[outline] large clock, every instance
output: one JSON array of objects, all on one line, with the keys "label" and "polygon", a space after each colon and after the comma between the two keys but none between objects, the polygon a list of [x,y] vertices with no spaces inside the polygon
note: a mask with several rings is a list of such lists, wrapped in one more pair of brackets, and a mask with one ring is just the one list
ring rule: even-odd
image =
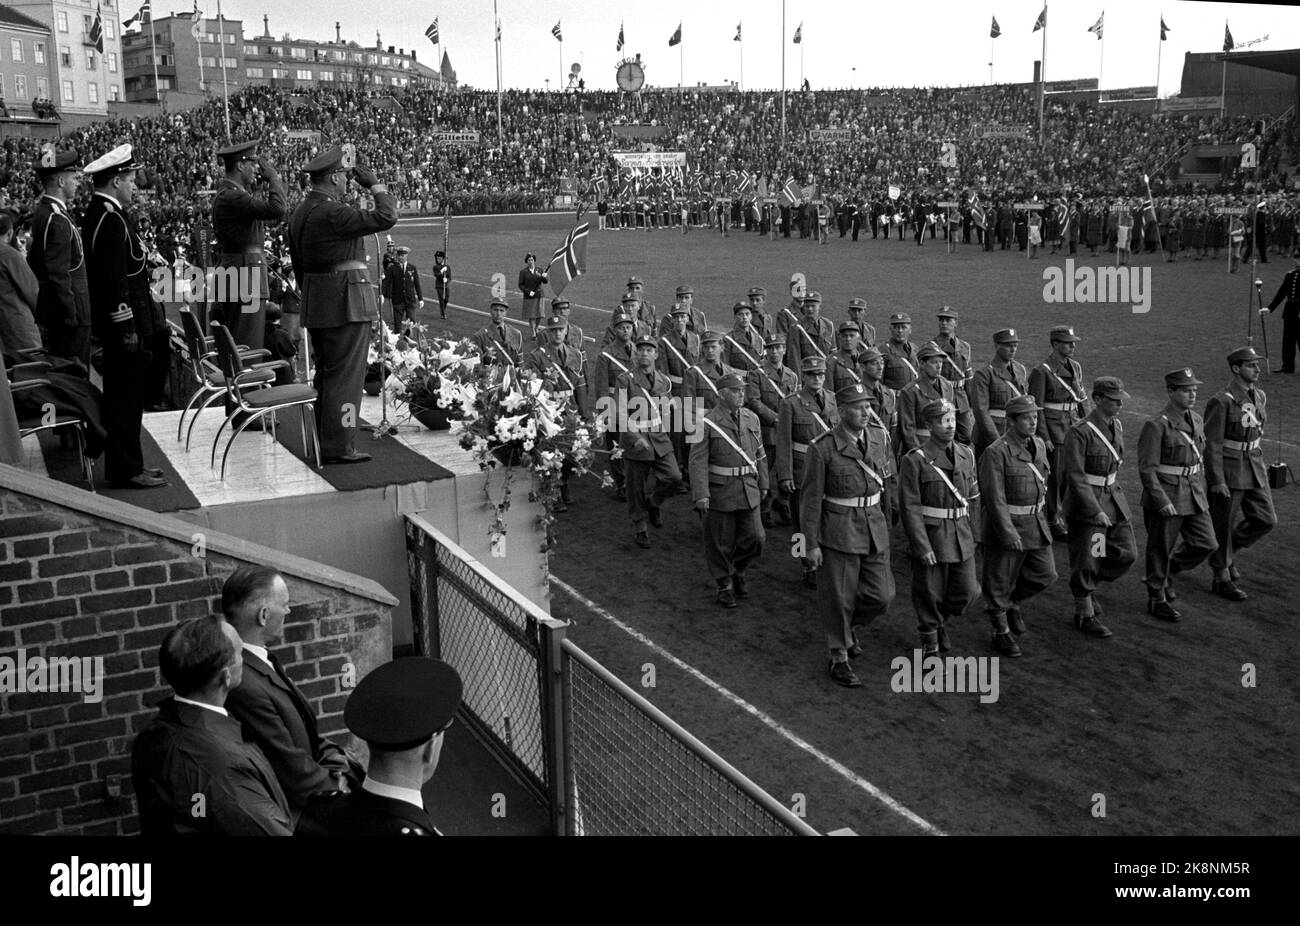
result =
[{"label": "large clock", "polygon": [[645,75],[643,66],[635,60],[629,59],[619,63],[616,72],[617,83],[621,90],[628,92],[638,92],[645,83]]}]

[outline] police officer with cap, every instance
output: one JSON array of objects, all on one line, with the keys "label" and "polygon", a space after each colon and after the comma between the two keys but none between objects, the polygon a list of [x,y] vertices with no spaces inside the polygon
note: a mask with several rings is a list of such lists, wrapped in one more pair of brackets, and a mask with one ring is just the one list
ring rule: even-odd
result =
[{"label": "police officer with cap", "polygon": [[58,151],[48,144],[34,166],[44,191],[35,209],[32,222],[32,240],[26,259],[39,283],[36,320],[44,332],[44,345],[51,354],[79,361],[89,369],[91,326],[91,305],[83,241],[68,211],[68,202],[76,197],[80,157],[75,149]]},{"label": "police officer with cap", "polygon": [[[304,166],[312,186],[289,220],[290,252],[302,299],[301,320],[309,332],[316,366],[315,388],[319,394],[315,409],[321,453],[325,463],[362,463],[371,457],[355,448],[371,328],[379,316],[375,290],[367,275],[365,236],[394,227],[397,219],[396,201],[372,170],[358,160],[354,166],[344,165],[344,150],[334,146]],[[363,212],[341,201],[352,178],[374,196],[374,208]]]},{"label": "police officer with cap", "polygon": [[350,731],[368,744],[370,756],[366,776],[360,788],[351,792],[327,791],[312,795],[295,828],[295,836],[350,836],[440,835],[423,804],[422,788],[436,773],[446,731],[451,727],[463,693],[462,680],[454,668],[440,660],[424,657],[408,657],[386,663],[364,677],[348,699],[343,718]]}]

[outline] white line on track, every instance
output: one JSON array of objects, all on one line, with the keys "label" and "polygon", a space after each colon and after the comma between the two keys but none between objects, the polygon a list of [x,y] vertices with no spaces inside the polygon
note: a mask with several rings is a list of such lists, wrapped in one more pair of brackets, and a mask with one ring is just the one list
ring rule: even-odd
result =
[{"label": "white line on track", "polygon": [[809,754],[892,811],[915,825],[928,834],[941,836],[946,834],[874,785],[788,729],[772,717],[675,656],[580,593],[574,588],[552,574],[550,582],[591,611],[630,635],[643,645],[655,652],[747,713],[751,715],[801,750]]}]

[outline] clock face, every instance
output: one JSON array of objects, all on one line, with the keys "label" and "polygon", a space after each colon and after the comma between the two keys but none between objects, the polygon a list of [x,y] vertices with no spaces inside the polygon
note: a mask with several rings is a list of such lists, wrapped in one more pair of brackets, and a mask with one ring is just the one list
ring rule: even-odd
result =
[{"label": "clock face", "polygon": [[627,61],[619,65],[616,74],[616,78],[619,88],[627,92],[638,92],[642,87],[645,80],[644,70],[638,63]]}]

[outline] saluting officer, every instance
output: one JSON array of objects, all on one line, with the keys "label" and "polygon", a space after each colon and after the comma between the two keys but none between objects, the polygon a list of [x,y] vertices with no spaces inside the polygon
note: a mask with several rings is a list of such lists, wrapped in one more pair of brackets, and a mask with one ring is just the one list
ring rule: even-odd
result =
[{"label": "saluting officer", "polygon": [[952,382],[940,375],[945,362],[943,352],[932,344],[926,343],[918,352],[919,377],[898,393],[900,453],[905,454],[924,445],[931,435],[923,413],[924,409],[935,401],[946,400],[956,408],[956,388]]},{"label": "saluting officer", "polygon": [[661,506],[665,500],[675,494],[681,481],[681,472],[676,461],[668,427],[661,413],[662,399],[671,396],[671,385],[666,376],[655,369],[659,342],[648,335],[636,340],[635,365],[632,370],[617,377],[616,390],[620,397],[626,396],[626,430],[619,434],[619,444],[623,451],[628,485],[628,512],[633,525],[637,547],[650,547],[647,524],[662,528]]},{"label": "saluting officer", "polygon": [[1102,619],[1103,611],[1094,594],[1099,582],[1113,582],[1127,573],[1137,557],[1130,507],[1118,478],[1124,452],[1123,427],[1117,415],[1124,402],[1130,398],[1118,377],[1099,377],[1092,386],[1093,407],[1086,418],[1071,425],[1065,436],[1062,513],[1067,525],[1071,591],[1074,599],[1074,626],[1084,633],[1101,639],[1113,635]]},{"label": "saluting officer", "polygon": [[808,561],[817,572],[818,604],[830,654],[830,678],[847,688],[861,685],[847,660],[862,653],[854,628],[866,625],[887,612],[896,592],[889,561],[890,547],[888,518],[880,506],[885,486],[883,477],[871,466],[867,426],[870,398],[864,385],[854,384],[836,393],[839,421],[831,431],[813,440],[808,450],[800,491],[800,526],[804,535]]},{"label": "saluting officer", "polygon": [[1015,658],[1022,653],[1015,638],[1027,630],[1021,611],[1022,603],[1050,586],[1058,578],[1051,547],[1051,535],[1044,513],[1049,464],[1042,441],[1034,435],[1039,410],[1030,397],[1022,395],[1012,398],[1005,406],[1007,433],[993,442],[979,459],[979,482],[982,516],[983,562],[982,589],[993,630],[993,646],[999,654]]},{"label": "saluting officer", "polygon": [[802,368],[802,359],[806,357],[816,357],[824,362],[835,345],[834,323],[820,315],[822,301],[820,293],[810,291],[802,301],[802,316],[797,324],[792,324],[786,334],[787,342],[786,364],[793,369]]},{"label": "saluting officer", "polygon": [[1064,446],[1067,432],[1087,414],[1083,374],[1079,363],[1073,359],[1078,339],[1071,326],[1056,326],[1051,329],[1049,336],[1052,352],[1044,361],[1031,369],[1028,377],[1029,393],[1041,409],[1037,433],[1046,443],[1053,472],[1049,480],[1046,514],[1055,540],[1067,540],[1068,533],[1060,515],[1061,499],[1065,491]]},{"label": "saluting officer", "polygon": [[956,335],[960,314],[948,306],[943,306],[936,315],[940,332],[928,342],[944,352],[945,358],[940,374],[955,386],[954,404],[957,410],[957,424],[956,441],[970,445],[973,436],[974,418],[967,393],[967,384],[973,375],[970,344]]},{"label": "saluting officer", "polygon": [[1169,602],[1175,597],[1172,575],[1195,568],[1217,549],[1202,469],[1205,439],[1202,419],[1194,410],[1199,381],[1188,367],[1165,374],[1165,383],[1170,399],[1163,412],[1145,422],[1139,438],[1139,467],[1143,487],[1142,504],[1147,535],[1146,574],[1149,613],[1162,621],[1177,622],[1182,616]]},{"label": "saluting officer", "polygon": [[[603,347],[596,361],[592,378],[596,394],[598,414],[615,420],[609,420],[604,439],[606,450],[612,451],[618,441],[618,435],[615,425],[619,409],[615,408],[615,389],[619,377],[630,373],[635,363],[635,350],[633,342],[634,322],[631,315],[616,309],[610,326],[614,333],[614,340]],[[624,459],[611,456],[610,471],[616,487],[616,495],[619,500],[626,500]]]},{"label": "saluting officer", "polygon": [[437,771],[446,731],[452,726],[464,689],[458,673],[447,663],[427,657],[408,657],[385,663],[361,679],[344,707],[344,722],[353,733],[368,744],[369,758],[366,777],[359,788],[350,792],[324,791],[311,796],[294,831],[295,836],[365,837],[406,835],[441,836],[424,806],[422,787]]},{"label": "saluting officer", "polygon": [[995,358],[975,373],[968,383],[968,392],[972,412],[975,418],[974,444],[977,456],[1007,431],[1007,405],[1011,399],[1029,394],[1028,375],[1024,366],[1014,359],[1018,347],[1019,339],[1014,329],[1002,329],[994,334]]},{"label": "saluting officer", "polygon": [[39,284],[35,321],[44,329],[44,345],[52,355],[78,360],[89,370],[92,313],[83,243],[79,230],[69,215],[68,202],[76,196],[80,156],[76,150],[55,151],[52,146],[46,146],[34,167],[43,187],[43,193],[34,211],[31,242],[27,260]]},{"label": "saluting officer", "polygon": [[[524,366],[537,372],[544,380],[553,398],[566,410],[574,412],[582,419],[587,418],[586,383],[583,375],[581,354],[565,342],[567,322],[556,314],[548,319],[545,328],[550,337],[550,343],[535,349],[524,360]],[[554,509],[558,512],[565,512],[572,501],[567,484],[574,465],[571,456],[566,455],[561,474],[560,498]]]},{"label": "saluting officer", "polygon": [[704,416],[701,437],[690,449],[691,489],[696,509],[704,515],[706,565],[717,586],[717,603],[726,608],[737,607],[737,598],[747,598],[746,569],[761,556],[765,538],[759,507],[769,488],[768,466],[758,416],[744,407],[746,386],[742,376],[732,372],[718,380],[720,402]]},{"label": "saluting officer", "polygon": [[1218,548],[1209,558],[1214,574],[1212,590],[1221,597],[1234,601],[1245,600],[1247,594],[1236,585],[1239,574],[1235,564],[1236,553],[1256,542],[1273,528],[1277,522],[1260,444],[1266,419],[1266,394],[1258,385],[1262,358],[1249,346],[1231,352],[1227,359],[1233,380],[1208,402],[1204,422],[1206,443],[1205,462],[1209,494],[1209,506]]},{"label": "saluting officer", "polygon": [[896,390],[901,391],[913,382],[919,375],[917,368],[917,351],[914,344],[909,340],[912,323],[909,313],[895,313],[890,317],[891,336],[881,350],[886,363],[884,379],[885,385]]},{"label": "saluting officer", "polygon": [[746,374],[746,407],[758,417],[761,427],[764,452],[771,469],[771,485],[762,502],[762,522],[765,527],[774,527],[773,510],[786,522],[790,522],[789,504],[783,497],[774,471],[776,455],[776,435],[782,401],[799,388],[799,377],[781,363],[785,345],[783,337],[774,336],[767,339],[762,365]]},{"label": "saluting officer", "polygon": [[970,448],[954,442],[956,430],[956,407],[950,400],[940,399],[927,403],[921,413],[930,434],[923,445],[904,455],[900,463],[899,488],[901,518],[913,557],[911,595],[918,622],[924,656],[951,650],[946,626],[951,619],[962,616],[980,588],[975,574],[975,532],[971,509],[979,493],[974,454]]},{"label": "saluting officer", "polygon": [[[776,433],[776,458],[775,469],[779,487],[789,500],[792,522],[801,525],[800,490],[804,476],[806,455],[811,441],[831,430],[838,418],[835,397],[825,391],[825,362],[817,357],[805,358],[801,374],[802,389],[785,398],[780,407]],[[802,560],[804,585],[809,588],[816,588],[816,569],[805,556]]]}]

